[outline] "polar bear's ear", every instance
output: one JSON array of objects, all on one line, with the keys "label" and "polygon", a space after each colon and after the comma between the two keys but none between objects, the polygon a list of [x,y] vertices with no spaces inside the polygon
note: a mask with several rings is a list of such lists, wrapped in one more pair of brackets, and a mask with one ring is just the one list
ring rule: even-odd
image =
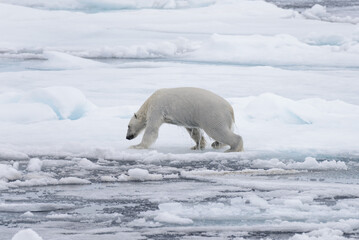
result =
[{"label": "polar bear's ear", "polygon": [[137,113],[134,113],[134,117],[137,119],[138,118],[136,114]]}]

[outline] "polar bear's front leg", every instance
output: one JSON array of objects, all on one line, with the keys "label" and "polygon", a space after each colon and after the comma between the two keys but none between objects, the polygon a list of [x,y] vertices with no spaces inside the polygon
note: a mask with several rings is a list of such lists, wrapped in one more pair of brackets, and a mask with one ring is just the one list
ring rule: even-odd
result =
[{"label": "polar bear's front leg", "polygon": [[155,142],[158,137],[158,128],[154,128],[150,127],[152,128],[146,128],[145,132],[142,139],[141,143],[137,145],[131,146],[132,149],[146,149],[148,148]]},{"label": "polar bear's front leg", "polygon": [[132,149],[146,149],[149,147],[146,147],[140,143],[140,144],[130,146],[129,148]]},{"label": "polar bear's front leg", "polygon": [[129,148],[136,149],[146,149],[150,147],[156,140],[158,137],[158,133],[160,125],[161,127],[162,122],[160,121],[148,121],[143,137],[141,143],[137,145],[132,146]]}]

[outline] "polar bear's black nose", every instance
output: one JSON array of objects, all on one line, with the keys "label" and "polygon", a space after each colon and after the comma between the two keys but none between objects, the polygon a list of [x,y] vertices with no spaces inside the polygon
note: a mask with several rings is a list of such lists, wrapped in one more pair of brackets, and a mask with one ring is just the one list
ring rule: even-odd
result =
[{"label": "polar bear's black nose", "polygon": [[131,135],[126,136],[126,139],[129,140],[130,140],[134,138],[134,135],[133,134]]}]

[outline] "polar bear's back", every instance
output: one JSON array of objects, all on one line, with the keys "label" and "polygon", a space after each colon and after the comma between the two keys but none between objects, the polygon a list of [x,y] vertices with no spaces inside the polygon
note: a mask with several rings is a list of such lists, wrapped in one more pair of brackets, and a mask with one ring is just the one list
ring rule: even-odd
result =
[{"label": "polar bear's back", "polygon": [[182,88],[171,88],[161,89],[157,91],[150,97],[151,101],[149,101],[155,105],[152,106],[160,106],[156,109],[162,113],[169,123],[192,127],[201,127],[206,126],[215,127],[223,124],[231,126],[234,120],[232,107],[226,100],[210,91],[204,89],[188,87],[184,87]]}]

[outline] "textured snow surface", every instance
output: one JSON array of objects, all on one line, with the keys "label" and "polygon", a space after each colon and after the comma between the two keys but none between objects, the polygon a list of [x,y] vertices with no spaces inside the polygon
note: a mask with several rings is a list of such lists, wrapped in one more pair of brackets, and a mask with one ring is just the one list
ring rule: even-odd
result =
[{"label": "textured snow surface", "polygon": [[345,17],[337,16],[331,14],[327,12],[326,7],[318,4],[317,4],[312,7],[313,8],[308,9],[303,12],[303,16],[310,19],[320,20],[332,22],[340,22],[356,24],[359,23],[359,19],[358,17],[354,17],[346,16]]},{"label": "textured snow surface", "polygon": [[137,9],[147,8],[164,9],[187,8],[208,6],[215,3],[215,0],[150,0],[135,0],[131,1],[127,0],[107,0],[103,1],[97,0],[88,1],[80,0],[70,0],[60,1],[56,0],[51,2],[44,0],[32,0],[24,2],[17,0],[0,0],[4,3],[8,3],[35,8],[43,9],[58,10],[69,10],[90,12],[105,11]]},{"label": "textured snow surface", "polygon": [[[201,237],[205,232],[207,237],[218,239],[232,236],[260,239],[265,234],[270,239],[282,238],[287,239],[325,239],[330,236],[340,239],[355,239],[359,226],[358,209],[359,188],[357,174],[359,170],[358,158],[343,157],[339,160],[324,156],[319,159],[312,157],[283,158],[283,154],[272,154],[272,158],[264,160],[270,153],[239,153],[227,154],[223,153],[207,154],[191,154],[176,154],[183,159],[171,157],[151,160],[137,156],[133,159],[120,159],[100,158],[93,160],[82,158],[41,158],[42,167],[40,172],[31,172],[27,170],[28,160],[19,161],[17,180],[3,181],[1,185],[3,200],[0,204],[1,220],[5,225],[10,223],[33,228],[44,238],[73,234],[77,237],[84,237],[95,239],[101,232],[109,237],[122,236],[131,233],[131,238],[139,239],[145,235],[152,238],[165,237],[168,231],[172,232],[172,237],[181,237],[187,235]],[[8,228],[3,226],[2,231],[14,236],[17,228]],[[63,227],[49,230],[49,226],[57,226],[61,223]],[[136,234],[138,228],[142,228],[141,233]]]},{"label": "textured snow surface", "polygon": [[27,230],[22,230],[17,233],[13,236],[12,240],[40,240],[44,239],[40,237],[36,232],[31,229],[25,229]]},{"label": "textured snow surface", "polygon": [[[234,0],[219,1],[213,0],[90,0],[52,0],[0,0],[0,55],[0,239],[27,240],[87,239],[293,239],[328,240],[357,239],[359,235],[359,35],[358,20],[355,15],[345,16],[345,12],[357,10],[356,6],[346,6],[339,16],[325,1],[312,1],[308,9],[282,9],[264,1]],[[140,143],[142,135],[131,141],[125,139],[128,122],[144,101],[158,88],[198,87],[210,90],[226,99],[233,106],[236,122],[234,131],[243,137],[245,151],[240,153],[223,153],[228,147],[216,150],[210,147],[213,140],[204,134],[208,146],[202,151],[189,150],[194,144],[184,127],[163,124],[157,142],[148,150],[133,150],[128,147]]]}]

